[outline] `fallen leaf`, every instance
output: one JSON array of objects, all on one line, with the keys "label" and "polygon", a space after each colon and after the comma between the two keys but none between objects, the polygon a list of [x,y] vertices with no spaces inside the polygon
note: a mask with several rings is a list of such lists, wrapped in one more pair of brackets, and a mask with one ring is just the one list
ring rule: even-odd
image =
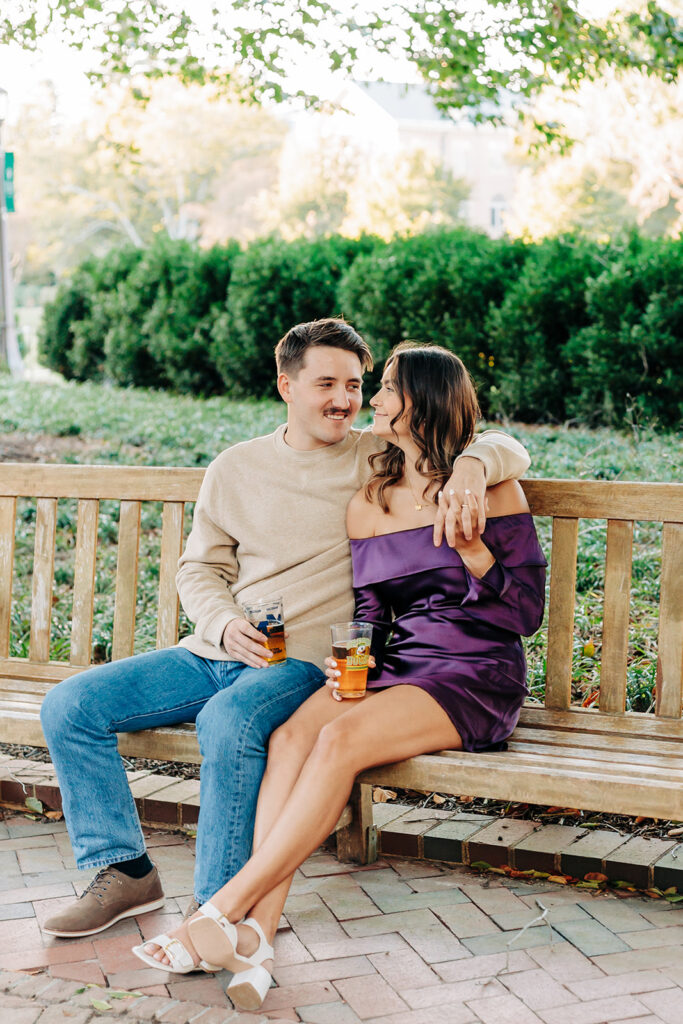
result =
[{"label": "fallen leaf", "polygon": [[93,1008],[101,1012],[103,1012],[112,1009],[112,1005],[106,1001],[94,999],[90,1001]]},{"label": "fallen leaf", "polygon": [[594,882],[607,882],[609,877],[604,874],[595,872],[590,872],[585,875],[584,878],[585,881]]},{"label": "fallen leaf", "polygon": [[548,875],[548,881],[553,882],[564,885],[568,883],[569,878],[565,876],[555,875]]},{"label": "fallen leaf", "polygon": [[43,810],[43,806],[42,802],[35,797],[28,796],[25,800],[25,805],[29,810],[37,813],[42,814]]},{"label": "fallen leaf", "polygon": [[589,657],[593,657],[595,654],[595,645],[592,640],[588,640],[583,646],[583,654]]},{"label": "fallen leaf", "polygon": [[470,803],[475,799],[471,796],[459,796],[458,799],[463,803]]},{"label": "fallen leaf", "polygon": [[677,828],[670,829],[667,833],[667,837],[674,837],[683,836],[683,827],[675,827]]},{"label": "fallen leaf", "polygon": [[63,811],[49,811],[45,813],[45,817],[51,820],[58,821],[63,819]]},{"label": "fallen leaf", "polygon": [[439,805],[446,803],[446,798],[437,793],[432,795],[432,803]]}]

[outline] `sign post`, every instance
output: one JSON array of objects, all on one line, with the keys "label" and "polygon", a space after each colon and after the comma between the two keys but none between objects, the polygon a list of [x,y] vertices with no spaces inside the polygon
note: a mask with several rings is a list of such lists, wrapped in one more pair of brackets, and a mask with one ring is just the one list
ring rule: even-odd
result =
[{"label": "sign post", "polygon": [[3,182],[5,206],[6,212],[11,213],[15,212],[14,195],[14,153],[7,150],[4,154]]},{"label": "sign post", "polygon": [[7,212],[14,212],[14,153],[5,153],[2,143],[2,129],[5,119],[7,92],[0,87],[0,172],[2,176],[2,184],[0,188],[0,292],[2,303],[2,318],[0,322],[0,365],[5,362],[13,378],[23,377],[23,364],[17,340],[13,299],[13,292],[9,261],[7,222]]}]

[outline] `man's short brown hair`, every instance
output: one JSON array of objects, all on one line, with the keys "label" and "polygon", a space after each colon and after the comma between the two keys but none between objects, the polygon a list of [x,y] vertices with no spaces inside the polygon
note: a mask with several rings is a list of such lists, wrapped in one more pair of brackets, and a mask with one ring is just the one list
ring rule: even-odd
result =
[{"label": "man's short brown hair", "polygon": [[296,376],[302,368],[306,352],[310,347],[323,346],[338,348],[352,352],[358,356],[363,372],[373,369],[373,359],[368,345],[352,326],[341,318],[325,318],[311,322],[298,324],[291,328],[278,343],[275,349],[275,354],[278,374],[285,373]]}]

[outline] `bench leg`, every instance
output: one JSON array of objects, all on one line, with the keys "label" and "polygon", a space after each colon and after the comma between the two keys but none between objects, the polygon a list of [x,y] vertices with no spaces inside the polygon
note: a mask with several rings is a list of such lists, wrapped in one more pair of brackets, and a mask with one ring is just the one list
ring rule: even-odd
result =
[{"label": "bench leg", "polygon": [[364,864],[374,862],[377,858],[376,842],[374,840],[372,808],[372,786],[355,782],[349,801],[352,811],[352,818],[351,823],[337,832],[337,857],[341,860],[354,860]]}]

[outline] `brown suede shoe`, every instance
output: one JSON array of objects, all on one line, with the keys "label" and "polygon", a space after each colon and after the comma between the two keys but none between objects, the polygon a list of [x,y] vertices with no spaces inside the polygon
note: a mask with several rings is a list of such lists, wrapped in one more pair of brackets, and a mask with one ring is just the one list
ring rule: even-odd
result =
[{"label": "brown suede shoe", "polygon": [[142,879],[134,879],[113,868],[102,868],[83,893],[67,908],[46,921],[41,930],[47,934],[66,938],[88,936],[102,931],[121,919],[161,908],[164,903],[164,896],[156,866]]}]

